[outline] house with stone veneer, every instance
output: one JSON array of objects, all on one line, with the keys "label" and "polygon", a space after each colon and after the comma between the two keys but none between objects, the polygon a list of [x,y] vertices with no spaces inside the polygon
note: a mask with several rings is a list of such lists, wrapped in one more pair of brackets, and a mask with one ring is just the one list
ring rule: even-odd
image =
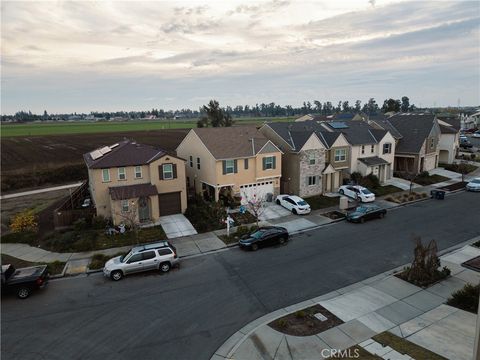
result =
[{"label": "house with stone veneer", "polygon": [[223,197],[241,197],[241,201],[244,203],[253,197],[264,197],[268,194],[278,195],[280,188],[280,181],[282,174],[282,151],[271,141],[267,138],[254,126],[232,126],[234,127],[200,128],[191,129],[176,150],[178,155],[187,160],[186,169],[186,177],[187,187],[208,200],[217,201]]},{"label": "house with stone veneer", "polygon": [[185,161],[161,149],[127,140],[97,149],[83,155],[88,170],[89,190],[97,215],[112,219],[114,225],[123,222],[128,218],[142,224],[157,222],[160,217],[185,212],[187,205],[185,173]]}]

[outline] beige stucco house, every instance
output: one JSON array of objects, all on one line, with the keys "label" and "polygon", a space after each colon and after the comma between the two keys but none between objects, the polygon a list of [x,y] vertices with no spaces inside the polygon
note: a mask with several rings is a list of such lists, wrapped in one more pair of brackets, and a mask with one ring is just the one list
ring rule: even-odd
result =
[{"label": "beige stucco house", "polygon": [[275,195],[279,193],[282,170],[282,151],[259,132],[255,126],[237,126],[233,127],[211,128],[197,128],[191,130],[177,148],[177,155],[187,160],[186,168],[187,186],[192,189],[198,194],[202,194],[207,200],[219,200],[221,196],[241,196],[243,204],[254,196],[263,197],[270,193]]},{"label": "beige stucco house", "polygon": [[106,146],[84,154],[84,159],[88,168],[89,184],[89,189],[97,214],[112,219],[115,225],[132,218],[139,223],[155,223],[162,216],[185,212],[187,206],[185,172],[185,161],[162,150],[151,146],[140,144],[130,140],[126,140],[110,146]]},{"label": "beige stucco house", "polygon": [[438,145],[439,153],[439,163],[444,163],[451,164],[455,161],[455,156],[458,154],[459,148],[460,122],[459,119],[445,119],[445,120],[437,118],[440,130],[440,136]]}]

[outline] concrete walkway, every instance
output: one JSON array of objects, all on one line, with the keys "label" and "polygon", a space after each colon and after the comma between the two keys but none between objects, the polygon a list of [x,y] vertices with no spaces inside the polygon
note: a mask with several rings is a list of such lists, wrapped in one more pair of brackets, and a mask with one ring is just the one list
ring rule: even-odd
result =
[{"label": "concrete walkway", "polygon": [[[335,291],[276,311],[251,322],[230,337],[212,356],[212,360],[230,359],[241,360],[264,359],[321,359],[331,354],[331,349],[343,350],[357,344],[372,354],[376,354],[384,359],[413,359],[389,347],[384,347],[371,338],[375,335],[387,331],[449,359],[470,360],[473,352],[476,320],[477,316],[444,304],[453,291],[460,289],[468,282],[476,284],[480,282],[480,273],[461,267],[461,263],[467,259],[480,255],[480,249],[468,245],[441,258],[442,266],[447,264],[452,270],[452,276],[426,289],[419,288],[392,275],[393,271],[376,276]],[[276,319],[299,310],[319,303],[343,321],[343,324],[312,336],[301,337],[286,335],[270,328],[267,324]],[[479,237],[469,242],[478,241]]]},{"label": "concrete walkway", "polygon": [[42,193],[73,188],[80,187],[83,183],[81,182],[79,183],[65,185],[34,190],[15,193],[0,196],[1,200],[32,195]]}]

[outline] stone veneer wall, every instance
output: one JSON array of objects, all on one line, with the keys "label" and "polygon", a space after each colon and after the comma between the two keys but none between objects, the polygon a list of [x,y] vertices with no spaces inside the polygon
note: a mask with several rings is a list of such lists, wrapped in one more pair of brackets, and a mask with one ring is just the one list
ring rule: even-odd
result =
[{"label": "stone veneer wall", "polygon": [[[321,149],[313,149],[311,150],[306,150],[299,154],[300,179],[299,180],[299,196],[304,197],[318,195],[322,193],[322,172],[325,168],[325,150]],[[317,181],[316,185],[310,186],[308,184],[308,176],[317,176]],[[309,165],[309,155],[314,153],[316,161],[314,165]]]}]

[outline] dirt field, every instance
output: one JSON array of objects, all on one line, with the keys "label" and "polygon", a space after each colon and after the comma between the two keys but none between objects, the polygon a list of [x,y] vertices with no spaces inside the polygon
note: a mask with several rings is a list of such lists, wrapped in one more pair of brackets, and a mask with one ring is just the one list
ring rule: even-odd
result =
[{"label": "dirt field", "polygon": [[[85,177],[86,167],[84,170],[83,154],[103,145],[110,145],[126,138],[133,139],[139,142],[159,147],[169,151],[174,151],[189,129],[171,129],[167,130],[111,133],[62,135],[1,138],[1,163],[2,191],[10,191],[32,186],[36,186],[80,180]],[[27,175],[39,180],[23,178],[22,175]],[[15,181],[22,179],[22,183],[15,187]],[[58,171],[59,176],[55,178],[55,171]],[[42,181],[41,177],[49,179]],[[54,181],[51,180],[53,174]]]}]

